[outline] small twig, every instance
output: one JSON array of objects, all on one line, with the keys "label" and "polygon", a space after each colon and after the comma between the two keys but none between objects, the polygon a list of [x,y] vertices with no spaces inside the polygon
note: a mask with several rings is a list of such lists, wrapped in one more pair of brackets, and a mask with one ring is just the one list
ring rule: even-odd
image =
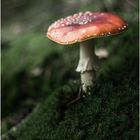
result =
[{"label": "small twig", "polygon": [[78,97],[67,104],[66,106],[68,106],[79,100],[81,97],[82,87],[80,87],[78,95]]}]

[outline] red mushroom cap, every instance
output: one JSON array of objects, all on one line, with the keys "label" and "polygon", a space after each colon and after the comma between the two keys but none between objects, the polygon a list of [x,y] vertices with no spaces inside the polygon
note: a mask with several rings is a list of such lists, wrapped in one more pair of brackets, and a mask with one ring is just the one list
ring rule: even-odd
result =
[{"label": "red mushroom cap", "polygon": [[47,36],[52,40],[60,44],[64,44],[62,45],[68,44],[72,44],[77,42],[81,42],[92,38],[97,38],[103,36],[108,36],[112,35],[117,34],[123,31],[127,28],[127,25],[125,21],[118,16],[114,14],[110,13],[100,12],[96,13],[92,12],[85,12],[83,13],[78,13],[71,16],[69,16],[63,19],[61,19],[52,24],[48,29]]}]

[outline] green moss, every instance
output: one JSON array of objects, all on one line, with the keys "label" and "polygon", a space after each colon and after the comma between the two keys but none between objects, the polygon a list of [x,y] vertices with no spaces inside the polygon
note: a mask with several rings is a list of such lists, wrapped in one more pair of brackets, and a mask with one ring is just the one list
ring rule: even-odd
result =
[{"label": "green moss", "polygon": [[[54,88],[58,87],[67,81],[67,76],[71,76],[74,71],[71,71],[71,69],[74,65],[76,63],[71,63],[69,60],[73,61],[78,55],[73,56],[69,57],[67,54],[69,51],[69,54],[73,53],[73,47],[68,49],[69,48],[65,49],[65,47],[61,46],[57,46],[52,42],[46,39],[46,37],[36,32],[32,33],[26,33],[9,43],[9,47],[8,49],[4,49],[2,53],[2,89],[2,101],[3,99],[2,106],[2,117],[7,115],[12,112],[15,112],[15,110],[18,110],[19,104],[20,104],[26,100],[27,98],[36,99],[44,98],[44,96],[48,95],[49,91],[53,89]],[[37,69],[41,70],[40,71],[40,74],[36,76],[32,72]],[[59,75],[57,74],[58,70],[63,68],[64,69],[59,71]]]},{"label": "green moss", "polygon": [[[50,43],[53,43],[49,41],[48,41],[45,36],[42,35],[38,33],[28,33],[21,36],[20,36],[10,43],[9,46],[10,48],[7,50],[3,51],[2,56],[2,61],[4,61],[4,63],[2,63],[2,73],[5,77],[4,80],[5,80],[24,70],[28,70],[28,71],[33,69],[40,65],[46,57],[48,57],[54,53],[59,52],[64,48],[58,46],[56,47]],[[10,68],[10,72],[9,70]],[[8,74],[5,74],[6,73]]]},{"label": "green moss", "polygon": [[67,108],[62,108],[62,104],[64,107],[69,100],[67,100],[64,104],[65,96],[69,96],[73,92],[68,92],[68,90],[63,91],[66,95],[62,94],[62,91],[52,94],[47,100],[42,103],[36,112],[32,113],[30,117],[18,130],[15,134],[10,134],[19,140],[23,140],[40,139],[44,140],[46,139],[51,140],[55,140],[55,139],[59,140],[84,139],[90,140],[91,139],[99,139],[97,140],[106,139],[116,140],[123,139],[131,139],[135,140],[138,139],[138,89],[129,88],[129,89],[122,88],[120,92],[120,87],[117,88],[108,82],[108,83],[101,85],[96,86],[93,92],[92,96],[85,98],[87,99],[82,99],[78,102],[72,105]]},{"label": "green moss", "polygon": [[78,85],[76,89],[72,86],[70,86],[74,88],[73,91],[68,85],[65,89],[60,89],[53,93],[42,103],[40,105],[37,111],[32,113],[29,118],[15,133],[11,133],[12,137],[19,140],[29,140],[33,139],[50,140],[81,140],[79,139],[88,140],[100,140],[104,139],[115,140],[138,140],[138,76],[138,54],[136,53],[130,54],[135,47],[129,47],[130,50],[126,52],[128,48],[127,44],[124,44],[124,48],[119,51],[109,60],[104,62],[102,66],[102,69],[99,73],[96,82],[92,91],[92,95],[82,99],[71,105],[67,107],[66,104],[72,100],[72,98],[75,98],[78,93]]}]

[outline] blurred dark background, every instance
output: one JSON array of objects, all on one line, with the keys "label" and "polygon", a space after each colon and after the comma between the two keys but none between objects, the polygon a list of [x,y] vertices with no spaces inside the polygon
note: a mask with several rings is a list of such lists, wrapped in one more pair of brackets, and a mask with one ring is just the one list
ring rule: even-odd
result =
[{"label": "blurred dark background", "polygon": [[[73,83],[75,81],[80,82],[79,73],[74,72],[77,65],[79,56],[79,49],[78,44],[69,46],[62,46],[51,41],[46,37],[47,28],[51,23],[60,18],[82,11],[94,11],[92,12],[100,11],[113,12],[120,16],[128,22],[129,26],[127,31],[118,36],[109,37],[97,39],[97,43],[96,47],[97,49],[101,47],[106,48],[111,55],[106,59],[111,59],[114,54],[115,56],[118,49],[120,53],[135,56],[136,64],[138,64],[138,5],[138,0],[133,1],[129,0],[58,0],[2,0],[2,51],[1,50],[2,65],[1,69],[2,77],[2,134],[7,132],[11,127],[15,126],[24,118],[30,113],[35,106],[45,98],[51,94],[54,90],[72,81]],[[138,65],[134,68],[133,73],[129,73],[129,70],[131,70],[131,61],[127,66],[126,65],[129,74],[136,75],[138,76]],[[124,61],[118,54],[117,61]],[[115,58],[114,60],[110,63],[115,63]],[[139,85],[135,85],[136,87]]]}]

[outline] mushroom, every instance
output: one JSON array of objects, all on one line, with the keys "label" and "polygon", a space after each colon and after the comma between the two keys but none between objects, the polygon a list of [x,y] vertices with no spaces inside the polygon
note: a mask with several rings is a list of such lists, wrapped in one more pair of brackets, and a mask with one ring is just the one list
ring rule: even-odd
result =
[{"label": "mushroom", "polygon": [[84,92],[86,92],[88,88],[92,87],[95,80],[96,72],[99,68],[99,60],[94,51],[95,47],[94,38],[98,38],[101,37],[114,35],[120,33],[126,29],[128,25],[123,19],[116,15],[111,13],[103,12],[92,12],[86,11],[88,12],[81,12],[56,21],[48,28],[47,37],[55,42],[60,43],[58,44],[66,45],[73,44],[79,42],[80,44],[80,59],[76,71],[81,73],[81,78],[82,88]]},{"label": "mushroom", "polygon": [[95,54],[97,55],[99,59],[105,59],[109,57],[109,53],[107,49],[103,48],[100,48],[95,50]]}]

